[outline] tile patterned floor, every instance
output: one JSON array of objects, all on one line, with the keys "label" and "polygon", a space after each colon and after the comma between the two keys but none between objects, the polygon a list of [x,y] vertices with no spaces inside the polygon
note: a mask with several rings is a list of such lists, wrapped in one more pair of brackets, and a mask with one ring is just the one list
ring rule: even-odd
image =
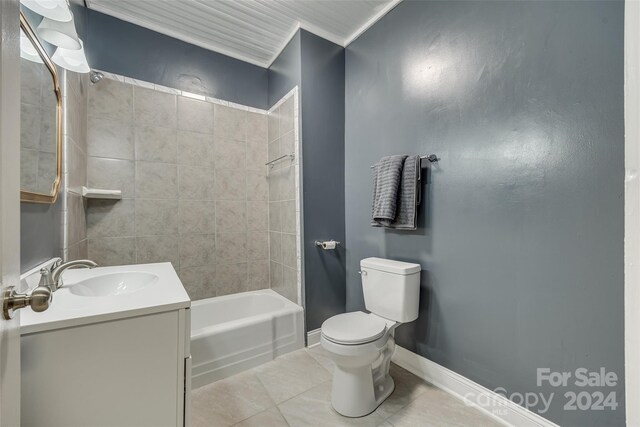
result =
[{"label": "tile patterned floor", "polygon": [[502,425],[468,405],[392,363],[391,373],[396,385],[394,392],[378,409],[368,416],[360,418],[346,418],[333,411],[330,403],[332,362],[322,347],[317,346],[310,349],[303,349],[283,356],[273,361],[248,371],[192,391],[192,427],[222,427],[231,426],[254,427],[348,426],[397,427],[421,426],[490,427]]}]

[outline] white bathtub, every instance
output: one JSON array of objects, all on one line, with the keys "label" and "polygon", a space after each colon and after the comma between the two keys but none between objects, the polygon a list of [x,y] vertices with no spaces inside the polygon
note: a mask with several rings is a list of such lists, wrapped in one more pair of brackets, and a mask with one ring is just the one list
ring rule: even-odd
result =
[{"label": "white bathtub", "polygon": [[197,388],[207,384],[269,361],[280,355],[304,347],[303,309],[272,290],[261,290],[206,299],[193,302],[191,306],[191,344],[192,366],[192,388]]}]

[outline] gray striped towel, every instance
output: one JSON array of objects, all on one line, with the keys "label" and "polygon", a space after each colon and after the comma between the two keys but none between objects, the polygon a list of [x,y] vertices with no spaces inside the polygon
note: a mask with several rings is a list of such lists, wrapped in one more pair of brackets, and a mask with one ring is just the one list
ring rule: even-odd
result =
[{"label": "gray striped towel", "polygon": [[420,166],[420,156],[410,156],[405,159],[402,174],[402,178],[398,198],[398,204],[396,217],[388,227],[396,229],[415,230],[417,227],[417,214],[418,180],[418,174]]},{"label": "gray striped towel", "polygon": [[389,226],[396,217],[398,205],[398,192],[400,188],[404,163],[408,155],[395,155],[382,158],[374,167],[374,187],[371,225],[378,226]]}]

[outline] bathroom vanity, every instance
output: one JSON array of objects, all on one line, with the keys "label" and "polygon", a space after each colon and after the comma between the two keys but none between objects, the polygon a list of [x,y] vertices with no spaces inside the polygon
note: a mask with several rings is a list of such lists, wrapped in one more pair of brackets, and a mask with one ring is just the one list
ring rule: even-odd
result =
[{"label": "bathroom vanity", "polygon": [[62,287],[55,292],[49,309],[41,314],[24,309],[21,321],[22,426],[188,426],[189,393],[184,392],[190,389],[190,300],[170,263],[69,270],[64,273]]}]

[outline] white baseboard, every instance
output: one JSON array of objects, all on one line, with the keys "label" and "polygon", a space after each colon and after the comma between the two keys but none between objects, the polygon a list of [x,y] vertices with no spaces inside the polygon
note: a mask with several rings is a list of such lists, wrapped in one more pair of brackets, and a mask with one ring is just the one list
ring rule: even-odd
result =
[{"label": "white baseboard", "polygon": [[321,334],[321,329],[316,329],[307,333],[307,347],[313,347],[320,344]]},{"label": "white baseboard", "polygon": [[467,378],[421,356],[401,347],[397,346],[392,359],[394,363],[466,402],[487,414],[489,416],[505,425],[523,427],[528,426],[543,427],[558,427],[557,425],[535,413],[476,383]]}]

